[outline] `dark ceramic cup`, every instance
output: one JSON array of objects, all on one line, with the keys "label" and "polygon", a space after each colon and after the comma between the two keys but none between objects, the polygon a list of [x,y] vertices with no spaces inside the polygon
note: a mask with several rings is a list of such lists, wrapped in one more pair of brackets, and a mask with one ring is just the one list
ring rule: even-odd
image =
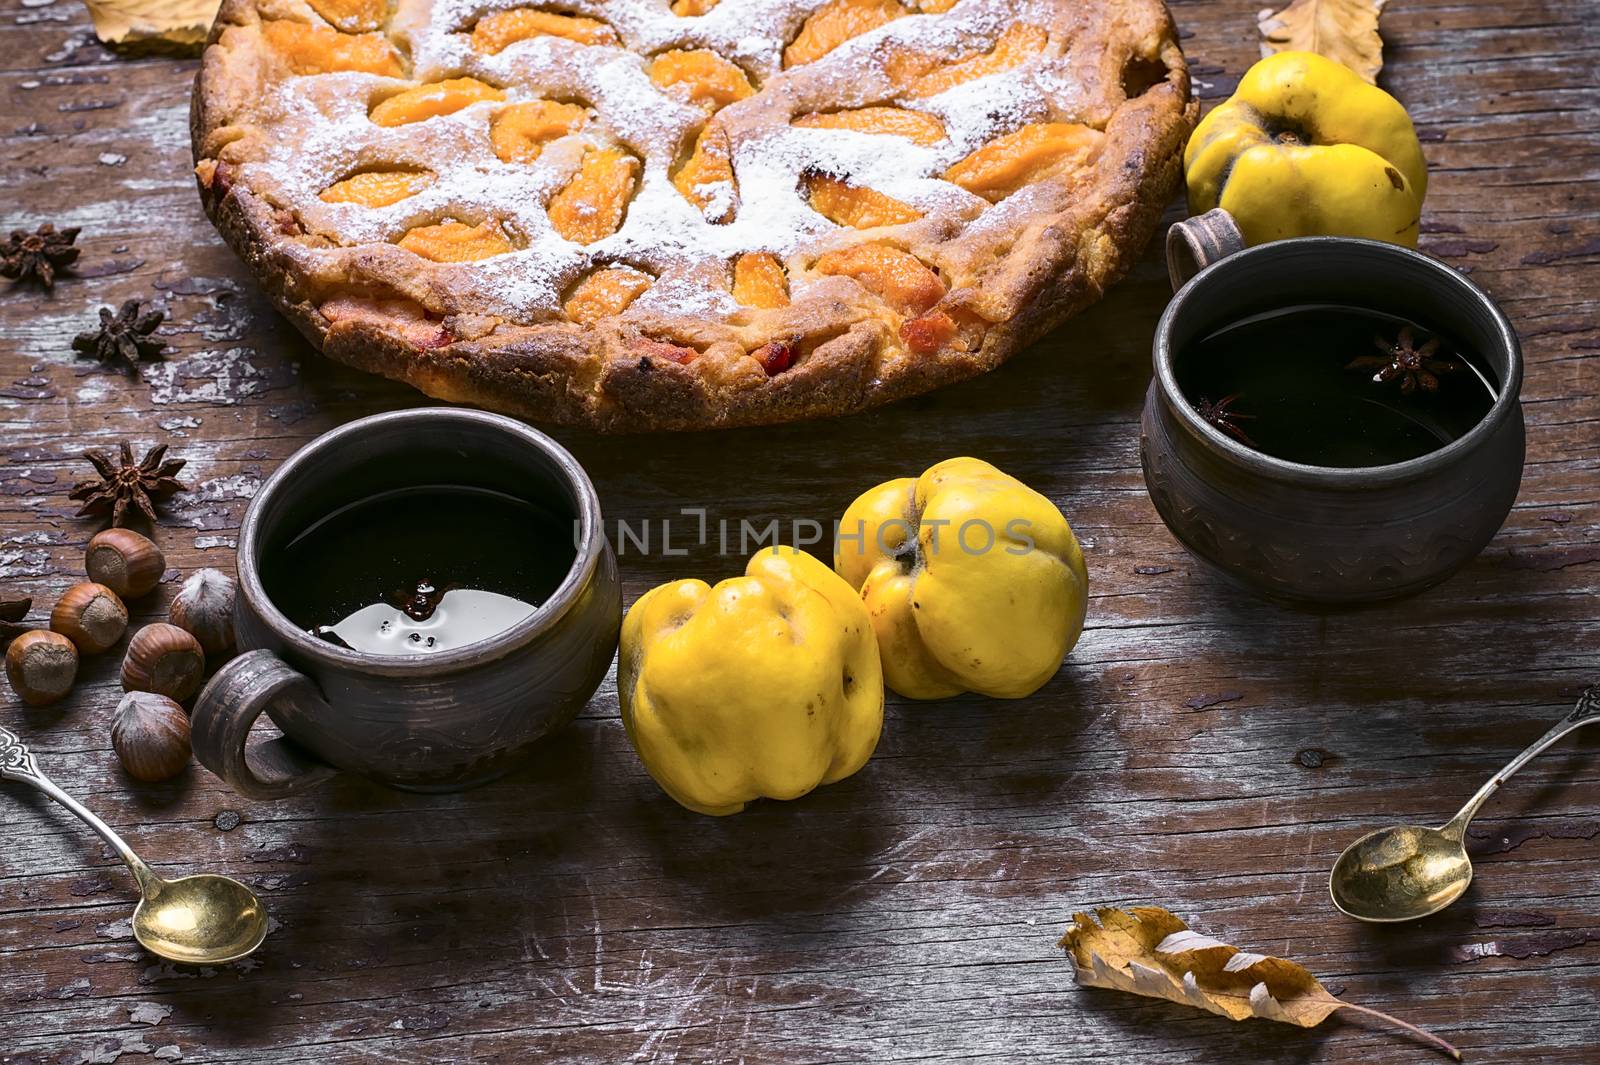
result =
[{"label": "dark ceramic cup", "polygon": [[[286,461],[256,494],[246,514],[239,542],[235,628],[240,654],[221,668],[201,693],[192,716],[192,741],[199,762],[250,798],[282,798],[344,770],[399,789],[449,792],[482,784],[514,768],[540,739],[571,721],[598,687],[616,650],[621,616],[621,588],[593,486],[573,456],[545,435],[509,418],[466,410],[430,407],[360,419],[317,438]],[[449,651],[425,655],[379,656],[338,647],[298,628],[268,599],[259,571],[261,560],[320,518],[352,502],[385,491],[430,483],[495,489],[548,507],[575,524],[575,560],[561,585],[529,618],[496,637]],[[250,730],[264,712],[282,736],[250,743]]]},{"label": "dark ceramic cup", "polygon": [[[1154,372],[1142,418],[1141,455],[1148,491],[1162,519],[1187,550],[1221,574],[1272,598],[1318,604],[1356,604],[1411,594],[1447,578],[1481,551],[1501,526],[1517,495],[1524,461],[1524,427],[1519,398],[1524,366],[1517,338],[1507,319],[1487,294],[1450,266],[1415,251],[1385,243],[1334,237],[1301,238],[1245,248],[1229,215],[1214,211],[1174,226],[1168,238],[1168,263],[1176,293],[1158,324],[1154,345]],[[1181,394],[1173,369],[1174,354],[1217,329],[1254,314],[1306,303],[1347,304],[1446,325],[1485,357],[1499,384],[1498,397],[1480,424],[1438,451],[1405,462],[1364,468],[1317,467],[1280,460],[1245,446],[1201,419]]]}]

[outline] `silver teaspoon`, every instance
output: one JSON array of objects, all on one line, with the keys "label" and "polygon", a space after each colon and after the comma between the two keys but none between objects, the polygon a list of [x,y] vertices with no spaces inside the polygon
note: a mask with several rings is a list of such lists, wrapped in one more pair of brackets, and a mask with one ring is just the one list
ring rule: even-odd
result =
[{"label": "silver teaspoon", "polygon": [[1351,844],[1338,859],[1330,875],[1330,893],[1335,906],[1347,915],[1367,922],[1399,922],[1417,919],[1438,912],[1459,899],[1472,881],[1473,871],[1464,843],[1467,827],[1484,802],[1514,773],[1570,732],[1600,720],[1600,686],[1589,688],[1566,716],[1489,780],[1448,823],[1438,829],[1408,824],[1372,832]]},{"label": "silver teaspoon", "polygon": [[136,940],[153,953],[173,961],[192,964],[217,964],[242,958],[257,949],[267,933],[267,918],[259,898],[243,884],[222,875],[202,874],[169,881],[160,878],[105,822],[64,792],[39,770],[34,756],[15,734],[0,726],[0,778],[29,783],[79,817],[115,849],[134,876],[142,896],[130,923]]}]

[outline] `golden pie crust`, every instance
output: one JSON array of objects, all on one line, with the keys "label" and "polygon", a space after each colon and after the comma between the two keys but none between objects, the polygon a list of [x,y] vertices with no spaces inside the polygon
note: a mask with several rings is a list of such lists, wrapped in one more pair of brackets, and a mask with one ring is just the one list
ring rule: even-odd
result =
[{"label": "golden pie crust", "polygon": [[488,0],[224,0],[197,81],[191,121],[197,174],[207,214],[283,311],[328,356],[451,401],[610,432],[754,425],[858,411],[982,373],[1098,298],[1141,253],[1179,179],[1182,147],[1197,114],[1171,18],[1160,0],[742,0],[580,0],[552,5]]}]

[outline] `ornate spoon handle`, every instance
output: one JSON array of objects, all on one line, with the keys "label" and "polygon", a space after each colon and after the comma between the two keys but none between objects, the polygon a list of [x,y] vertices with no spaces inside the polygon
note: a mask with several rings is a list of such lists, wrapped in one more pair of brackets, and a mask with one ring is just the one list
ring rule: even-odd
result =
[{"label": "ornate spoon handle", "polygon": [[1486,782],[1441,831],[1457,840],[1463,839],[1468,825],[1484,802],[1508,779],[1535,757],[1576,729],[1600,720],[1600,686],[1594,686],[1585,691],[1572,711]]},{"label": "ornate spoon handle", "polygon": [[37,785],[46,780],[39,770],[35,758],[19,737],[4,726],[0,726],[0,779],[20,780]]},{"label": "ornate spoon handle", "polygon": [[142,893],[152,894],[163,882],[121,837],[92,812],[63,791],[39,769],[35,757],[19,737],[4,726],[0,726],[0,778],[19,781],[30,784],[73,813],[112,846],[133,874]]}]

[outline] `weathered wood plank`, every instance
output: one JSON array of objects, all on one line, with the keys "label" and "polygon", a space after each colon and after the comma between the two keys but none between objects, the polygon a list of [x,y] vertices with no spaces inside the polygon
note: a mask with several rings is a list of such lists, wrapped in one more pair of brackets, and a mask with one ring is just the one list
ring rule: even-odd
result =
[{"label": "weathered wood plank", "polygon": [[[98,659],[65,709],[31,712],[0,696],[0,718],[27,733],[50,771],[164,869],[217,868],[255,884],[280,924],[257,960],[213,972],[185,973],[141,954],[126,931],[131,892],[109,853],[44,801],[8,788],[0,835],[0,1062],[138,1059],[171,1045],[191,1061],[436,1060],[1270,1062],[1427,1060],[1387,1032],[1350,1022],[1307,1033],[1078,990],[1053,943],[1073,908],[1103,902],[1168,904],[1205,931],[1302,960],[1351,998],[1440,1030],[1478,1060],[1589,1064],[1600,1036],[1592,1005],[1600,990],[1600,739],[1579,736],[1537,762],[1490,804],[1473,836],[1480,878],[1462,905],[1414,928],[1373,930],[1339,919],[1325,900],[1325,872],[1344,842],[1387,818],[1439,819],[1600,675],[1600,33],[1584,0],[1395,1],[1384,17],[1387,85],[1413,108],[1434,173],[1422,243],[1500,298],[1526,343],[1529,461],[1518,506],[1488,552],[1449,583],[1403,604],[1327,615],[1282,610],[1217,584],[1172,541],[1143,495],[1135,427],[1166,280],[1153,254],[1099,306],[991,378],[861,418],[715,436],[612,440],[559,431],[593,473],[609,519],[637,526],[704,504],[711,519],[830,522],[861,488],[965,449],[997,462],[1060,501],[1084,539],[1095,583],[1089,631],[1059,678],[1026,703],[892,704],[884,744],[865,772],[800,802],[714,822],[679,811],[650,784],[617,724],[612,682],[527,771],[469,795],[421,798],[343,780],[293,802],[246,804],[198,768],[169,786],[132,786],[115,766],[106,730],[116,667]],[[231,542],[251,493],[286,454],[329,426],[421,397],[321,361],[275,316],[201,216],[188,172],[186,108],[193,63],[107,56],[70,0],[0,0],[1,225],[83,225],[83,275],[55,293],[0,292],[0,580],[47,602],[76,579],[89,533],[64,498],[86,444],[167,441],[188,457],[194,487],[162,534],[175,569],[231,564]],[[66,346],[100,306],[133,297],[163,299],[173,357],[138,380],[90,370]],[[1255,7],[1208,0],[1174,4],[1205,100],[1223,98],[1254,56]],[[671,557],[623,555],[628,598],[670,576],[724,577],[738,565],[705,546]],[[129,1010],[148,1003],[172,1008],[156,1027],[134,1023]],[[170,584],[137,617],[160,617]]]}]

